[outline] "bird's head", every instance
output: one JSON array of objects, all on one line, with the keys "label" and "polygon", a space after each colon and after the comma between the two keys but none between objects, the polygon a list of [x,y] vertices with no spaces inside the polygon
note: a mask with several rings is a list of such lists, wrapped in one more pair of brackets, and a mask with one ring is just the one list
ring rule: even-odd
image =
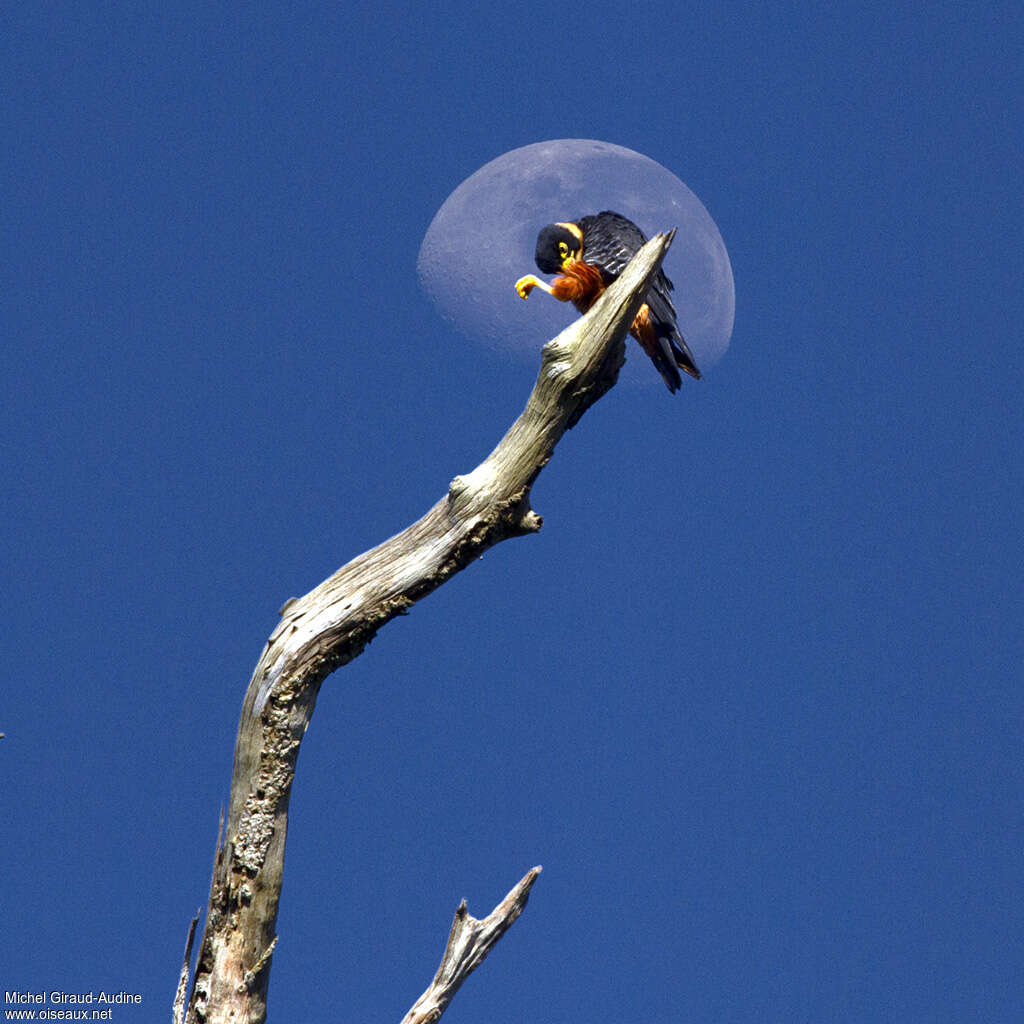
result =
[{"label": "bird's head", "polygon": [[577,225],[569,223],[556,223],[545,226],[538,235],[535,256],[536,265],[545,274],[555,274],[562,270],[566,264],[580,258],[582,253],[582,233]]}]

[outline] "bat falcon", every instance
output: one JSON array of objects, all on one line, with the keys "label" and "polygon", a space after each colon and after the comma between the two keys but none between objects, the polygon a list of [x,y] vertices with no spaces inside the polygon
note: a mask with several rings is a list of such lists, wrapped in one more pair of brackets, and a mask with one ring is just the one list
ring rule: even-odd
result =
[{"label": "bat falcon", "polygon": [[[525,301],[534,287],[538,287],[560,301],[571,301],[582,314],[590,309],[608,285],[616,279],[647,240],[641,229],[625,217],[612,211],[604,211],[572,222],[550,224],[541,229],[537,239],[535,261],[541,272],[556,275],[550,285],[531,275],[521,278],[515,285],[517,293]],[[691,353],[677,326],[675,309],[670,293],[674,285],[660,268],[629,331],[650,358],[672,393],[681,387],[680,369],[695,379],[702,377]]]}]

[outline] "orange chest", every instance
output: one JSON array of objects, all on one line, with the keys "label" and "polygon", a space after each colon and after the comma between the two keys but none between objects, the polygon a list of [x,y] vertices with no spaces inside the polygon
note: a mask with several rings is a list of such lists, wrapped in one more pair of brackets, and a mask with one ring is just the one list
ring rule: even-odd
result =
[{"label": "orange chest", "polygon": [[599,269],[583,261],[575,261],[564,265],[562,276],[552,282],[553,294],[562,301],[571,301],[580,312],[586,312],[600,296],[605,289],[604,279]]}]

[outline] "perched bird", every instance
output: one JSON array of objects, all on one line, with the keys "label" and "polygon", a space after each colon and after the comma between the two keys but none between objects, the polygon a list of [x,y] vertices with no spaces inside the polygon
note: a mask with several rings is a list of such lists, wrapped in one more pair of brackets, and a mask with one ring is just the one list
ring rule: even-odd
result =
[{"label": "perched bird", "polygon": [[[549,285],[532,275],[521,278],[514,286],[524,301],[537,286],[560,301],[571,301],[582,314],[589,310],[609,284],[616,279],[647,240],[642,231],[630,220],[611,210],[571,222],[550,224],[541,229],[537,240],[535,258],[537,266],[544,274],[558,274]],[[669,293],[675,287],[660,268],[652,284],[646,300],[637,313],[630,330],[652,361],[672,393],[681,387],[679,368],[697,380],[702,376],[677,326],[675,309]]]}]

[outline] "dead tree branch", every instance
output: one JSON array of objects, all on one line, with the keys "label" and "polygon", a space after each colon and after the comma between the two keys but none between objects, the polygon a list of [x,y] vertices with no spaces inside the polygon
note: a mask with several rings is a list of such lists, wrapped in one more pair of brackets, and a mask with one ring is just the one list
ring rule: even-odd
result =
[{"label": "dead tree branch", "polygon": [[191,1024],[262,1024],[266,1017],[266,998],[281,887],[289,800],[300,743],[311,718],[320,686],[327,675],[359,655],[379,629],[500,541],[540,530],[542,520],[530,507],[530,487],[551,457],[559,439],[615,382],[624,359],[624,337],[671,242],[671,234],[653,237],[589,312],[544,346],[540,373],[526,407],[488,458],[469,474],[453,479],[446,495],[415,524],[344,566],[307,595],[288,603],[259,660],[245,696],[237,738],[227,825],[215,864],[206,921],[186,1020]]},{"label": "dead tree branch", "polygon": [[464,899],[456,911],[445,952],[440,965],[431,984],[403,1019],[402,1024],[436,1024],[463,982],[487,956],[491,949],[520,915],[526,904],[533,884],[542,869],[538,866],[534,868],[510,891],[502,902],[484,920],[478,920],[469,915]]}]

